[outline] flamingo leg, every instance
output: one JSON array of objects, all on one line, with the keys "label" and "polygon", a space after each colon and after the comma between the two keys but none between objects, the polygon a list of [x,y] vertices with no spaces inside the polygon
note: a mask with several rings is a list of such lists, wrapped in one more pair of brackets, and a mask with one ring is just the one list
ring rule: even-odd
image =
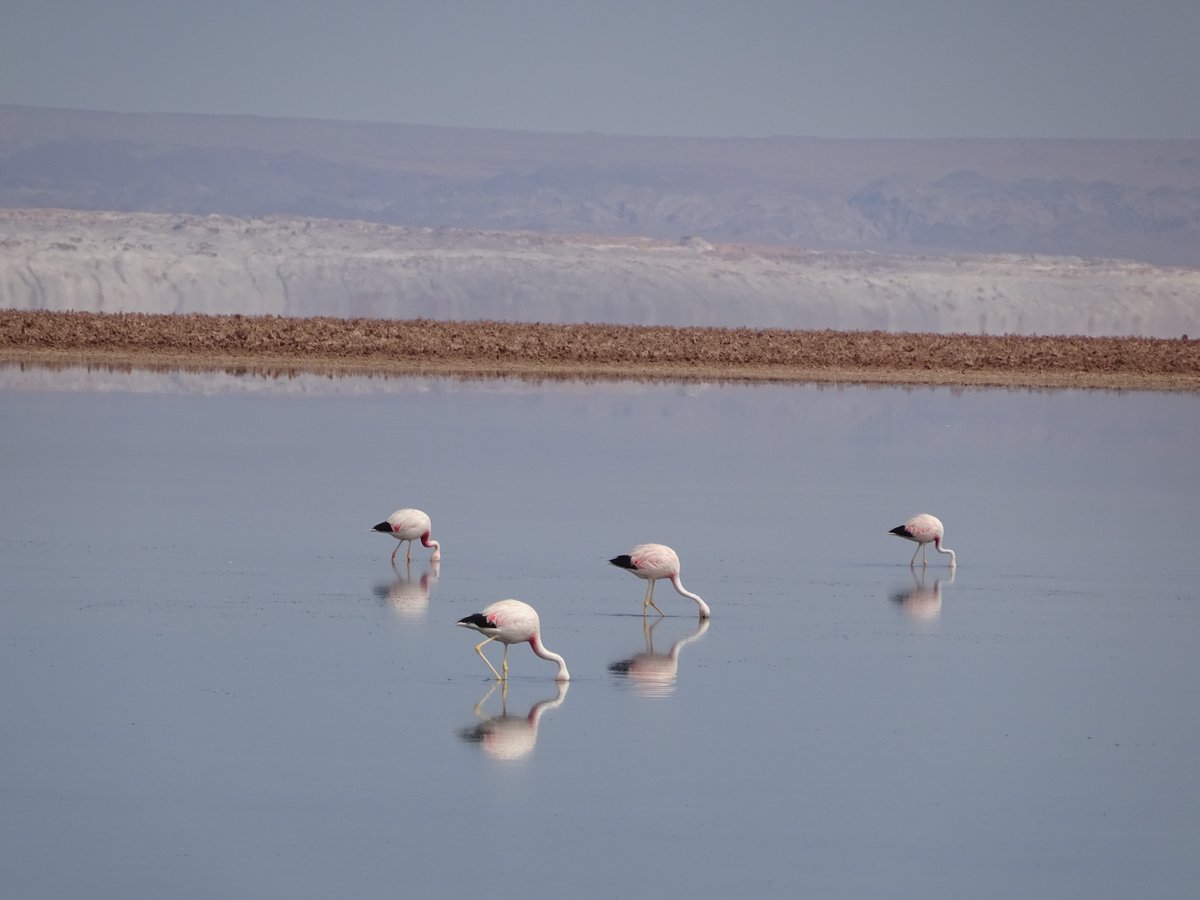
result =
[{"label": "flamingo leg", "polygon": [[921,544],[922,555],[922,559],[923,569],[927,567],[927,544]]},{"label": "flamingo leg", "polygon": [[489,637],[475,647],[475,651],[485,663],[499,682],[504,680],[487,658],[482,651],[482,648],[488,643],[494,639],[494,637]]},{"label": "flamingo leg", "polygon": [[508,674],[507,653],[510,645],[505,644],[502,662],[503,674],[503,679],[506,684]]},{"label": "flamingo leg", "polygon": [[408,563],[411,563],[411,551],[412,541],[410,540],[406,542],[406,559]]},{"label": "flamingo leg", "polygon": [[398,542],[391,556],[391,560],[393,565],[395,564],[395,559],[402,542]]},{"label": "flamingo leg", "polygon": [[661,616],[665,617],[665,613],[662,612],[653,601],[653,589],[656,582],[652,579],[649,584],[649,589],[644,607],[644,616],[646,613],[646,603],[653,607],[659,614]]}]

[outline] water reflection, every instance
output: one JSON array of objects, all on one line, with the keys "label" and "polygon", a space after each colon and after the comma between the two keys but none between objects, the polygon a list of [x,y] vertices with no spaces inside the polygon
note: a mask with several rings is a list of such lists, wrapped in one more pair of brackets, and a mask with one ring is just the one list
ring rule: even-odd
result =
[{"label": "water reflection", "polygon": [[653,632],[668,619],[659,619],[652,621],[643,620],[643,628],[645,649],[629,658],[609,664],[609,671],[627,677],[637,693],[647,696],[666,696],[674,691],[677,675],[679,658],[682,648],[703,636],[710,626],[710,618],[699,619],[698,626],[689,634],[675,641],[667,653],[655,652],[653,644]]},{"label": "water reflection", "polygon": [[374,590],[375,594],[400,616],[406,618],[415,618],[423,616],[427,611],[431,587],[436,583],[440,573],[440,562],[430,562],[419,577],[414,575],[410,565],[405,565],[402,571],[394,562],[392,567],[396,577],[390,582],[377,585]]},{"label": "water reflection", "polygon": [[934,577],[931,586],[926,586],[926,570],[910,569],[914,586],[905,585],[892,592],[891,599],[909,617],[923,621],[936,621],[940,615],[942,604],[942,584],[953,585],[956,571],[951,569],[947,578],[940,576]]},{"label": "water reflection", "polygon": [[[569,681],[558,681],[556,695],[533,704],[525,716],[510,715],[507,710],[508,682],[495,682],[473,708],[475,715],[483,720],[474,726],[461,729],[458,733],[460,738],[470,743],[478,743],[488,755],[496,759],[511,761],[522,759],[530,754],[536,744],[540,719],[547,712],[558,707],[568,694]],[[502,706],[500,715],[490,716],[483,711],[483,707],[499,687],[501,691]]]}]

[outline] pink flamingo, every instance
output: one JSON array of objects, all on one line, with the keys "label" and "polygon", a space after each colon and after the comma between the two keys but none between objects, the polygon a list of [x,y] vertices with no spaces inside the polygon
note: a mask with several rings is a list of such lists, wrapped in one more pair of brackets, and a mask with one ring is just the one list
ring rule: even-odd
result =
[{"label": "pink flamingo", "polygon": [[[426,513],[418,509],[404,508],[394,512],[384,521],[374,526],[372,530],[390,534],[401,543],[407,543],[406,561],[411,564],[411,547],[412,541],[419,538],[425,547],[432,548],[435,552],[430,556],[431,561],[439,561],[441,558],[439,542],[430,539],[431,519]],[[391,557],[393,564],[401,544],[398,543]]]},{"label": "pink flamingo", "polygon": [[710,618],[710,609],[702,598],[684,588],[680,580],[680,561],[675,551],[666,545],[650,543],[636,545],[625,555],[621,555],[608,560],[613,565],[626,570],[632,574],[649,582],[643,605],[644,616],[649,606],[653,606],[660,615],[665,615],[652,600],[655,581],[661,578],[669,579],[678,593],[695,601],[698,605],[700,618]]},{"label": "pink flamingo", "polygon": [[[485,662],[498,681],[506,681],[508,673],[507,652],[511,644],[528,642],[536,656],[558,663],[557,681],[568,681],[570,677],[563,657],[547,649],[541,641],[539,616],[533,607],[517,599],[505,599],[489,605],[483,611],[460,619],[456,624],[477,631],[487,637],[474,648],[476,652]],[[503,675],[494,668],[481,649],[493,639],[505,644],[503,663]]]},{"label": "pink flamingo", "polygon": [[950,556],[949,568],[956,569],[956,556],[953,550],[943,547],[941,543],[944,535],[944,526],[938,518],[929,514],[920,514],[908,520],[904,525],[889,530],[890,534],[915,542],[919,545],[910,561],[910,567],[914,566],[917,552],[921,552],[923,568],[927,565],[925,553],[928,544],[932,543],[938,552]]}]

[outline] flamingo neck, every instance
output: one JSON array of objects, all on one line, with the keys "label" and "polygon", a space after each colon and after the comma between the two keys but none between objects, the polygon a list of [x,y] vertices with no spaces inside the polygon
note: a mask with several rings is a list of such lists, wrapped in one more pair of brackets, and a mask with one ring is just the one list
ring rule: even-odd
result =
[{"label": "flamingo neck", "polygon": [[430,538],[430,532],[426,532],[421,536],[421,540],[424,547],[434,549],[434,553],[431,558],[433,560],[440,560],[440,546],[439,542]]},{"label": "flamingo neck", "polygon": [[558,663],[559,669],[555,680],[562,682],[569,681],[570,677],[565,661],[563,657],[543,646],[540,639],[540,635],[535,634],[529,642],[534,653],[541,658]]},{"label": "flamingo neck", "polygon": [[939,553],[951,556],[949,566],[952,568],[956,568],[956,555],[954,550],[942,546],[940,537],[934,539],[934,547]]},{"label": "flamingo neck", "polygon": [[701,597],[685,589],[682,584],[678,574],[671,576],[671,581],[677,592],[695,601],[698,605],[700,618],[705,619],[709,618],[711,613],[709,607]]}]

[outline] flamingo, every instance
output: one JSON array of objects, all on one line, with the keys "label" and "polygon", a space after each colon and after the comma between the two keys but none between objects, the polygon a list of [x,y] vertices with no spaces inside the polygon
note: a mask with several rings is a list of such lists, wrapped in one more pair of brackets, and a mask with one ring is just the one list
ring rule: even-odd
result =
[{"label": "flamingo", "polygon": [[888,533],[915,542],[919,545],[910,561],[910,567],[914,566],[917,552],[921,552],[923,568],[927,565],[925,553],[928,544],[932,543],[938,552],[950,556],[949,568],[956,569],[956,556],[953,550],[943,547],[941,543],[944,535],[944,527],[941,521],[933,515],[922,513],[908,520],[904,525],[895,527]]},{"label": "flamingo", "polygon": [[[439,542],[430,539],[431,519],[426,513],[418,509],[404,508],[394,512],[384,521],[374,526],[372,530],[390,534],[402,543],[407,543],[406,561],[411,563],[411,545],[413,540],[419,538],[424,546],[434,550],[430,561],[439,561],[441,558]],[[398,542],[391,558],[394,565],[396,554],[401,546]]]},{"label": "flamingo", "polygon": [[655,581],[661,578],[669,579],[678,593],[695,601],[698,605],[700,618],[710,618],[710,608],[701,597],[685,589],[679,579],[680,561],[675,551],[666,545],[650,543],[634,546],[628,554],[617,556],[608,561],[613,565],[627,570],[632,574],[649,582],[643,605],[644,616],[649,606],[653,606],[660,615],[665,615],[652,600]]},{"label": "flamingo", "polygon": [[[541,643],[540,622],[536,609],[517,599],[505,599],[489,605],[481,612],[464,617],[458,621],[457,625],[475,630],[487,637],[475,647],[476,653],[483,659],[498,681],[506,681],[508,673],[507,652],[511,644],[528,642],[535,654],[544,659],[556,662],[559,666],[556,681],[568,681],[570,677],[564,658],[548,649]],[[505,645],[503,661],[503,675],[494,668],[481,649],[492,640],[497,640]]]}]

